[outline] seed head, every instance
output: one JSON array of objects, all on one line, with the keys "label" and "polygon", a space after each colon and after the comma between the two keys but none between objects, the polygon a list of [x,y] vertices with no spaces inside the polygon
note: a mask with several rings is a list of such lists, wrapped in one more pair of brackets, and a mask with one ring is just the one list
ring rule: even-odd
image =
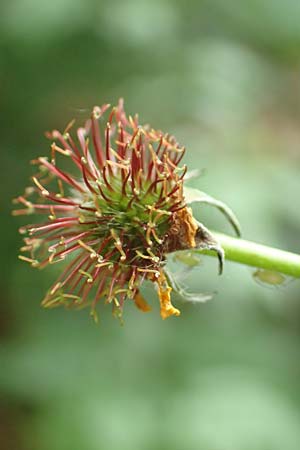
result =
[{"label": "seed head", "polygon": [[182,185],[187,168],[180,165],[185,152],[184,148],[179,146],[174,137],[139,124],[137,115],[126,117],[121,99],[117,106],[112,108],[107,104],[93,109],[91,117],[83,127],[77,129],[76,133],[71,132],[73,121],[62,134],[57,129],[46,135],[52,140],[50,156],[38,158],[31,162],[38,167],[37,173],[32,177],[33,185],[15,200],[22,208],[14,211],[15,215],[39,214],[44,218],[40,223],[23,226],[19,231],[26,236],[21,251],[27,254],[19,258],[38,268],[64,261],[61,274],[44,298],[41,305],[48,307],[63,305],[70,307],[90,306],[92,315],[96,318],[96,305],[101,301],[112,304],[114,313],[120,317],[125,301],[133,300],[140,310],[147,311],[149,307],[139,292],[145,278],[157,284],[162,318],[181,313],[171,305],[170,291],[164,271],[165,257],[167,252],[195,247],[198,226],[185,202]]}]

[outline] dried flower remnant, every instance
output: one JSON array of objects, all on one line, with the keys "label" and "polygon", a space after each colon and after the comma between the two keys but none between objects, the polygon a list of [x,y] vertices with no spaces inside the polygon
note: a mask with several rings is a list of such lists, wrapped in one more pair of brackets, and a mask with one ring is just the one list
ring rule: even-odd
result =
[{"label": "dried flower remnant", "polygon": [[171,289],[164,271],[165,257],[168,252],[193,248],[210,248],[216,250],[223,262],[222,251],[209,232],[193,218],[192,211],[188,208],[183,189],[183,183],[187,168],[180,165],[186,149],[179,146],[174,137],[146,126],[139,126],[138,116],[126,116],[121,99],[117,106],[112,108],[107,104],[93,109],[91,117],[83,128],[78,128],[75,136],[71,134],[72,122],[63,133],[55,130],[47,135],[52,141],[50,157],[40,157],[31,162],[38,167],[38,172],[32,177],[33,185],[15,200],[22,208],[13,211],[14,215],[41,214],[45,219],[41,223],[23,226],[19,231],[26,236],[21,251],[26,253],[19,258],[39,268],[66,260],[67,263],[55,284],[50,289],[42,302],[45,307],[55,307],[61,305],[78,308],[89,305],[93,316],[97,319],[96,306],[101,300],[112,305],[114,314],[120,318],[125,301],[132,300],[140,310],[147,312],[150,308],[139,291],[144,279],[152,281],[157,287],[162,319],[181,313],[172,305],[170,295]]}]

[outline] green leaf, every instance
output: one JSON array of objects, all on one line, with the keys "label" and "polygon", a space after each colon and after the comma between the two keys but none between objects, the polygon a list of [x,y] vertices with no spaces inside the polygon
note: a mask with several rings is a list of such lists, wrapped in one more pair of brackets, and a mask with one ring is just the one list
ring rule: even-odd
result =
[{"label": "green leaf", "polygon": [[197,203],[201,203],[208,204],[215,207],[221,211],[230,223],[239,237],[241,236],[241,230],[239,222],[237,218],[231,209],[227,205],[222,202],[218,200],[195,188],[189,187],[184,186],[184,191],[183,191],[185,199],[187,204]]}]

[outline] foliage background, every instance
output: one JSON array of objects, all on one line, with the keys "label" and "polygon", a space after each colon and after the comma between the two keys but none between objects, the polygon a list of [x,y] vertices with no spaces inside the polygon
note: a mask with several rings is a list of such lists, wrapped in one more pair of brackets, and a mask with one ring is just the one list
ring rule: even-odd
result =
[{"label": "foliage background", "polygon": [[[192,290],[217,292],[214,300],[204,305],[178,304],[183,312],[181,318],[161,322],[154,291],[147,291],[154,311],[146,316],[127,305],[124,328],[111,318],[109,308],[102,309],[100,327],[94,326],[85,312],[43,311],[38,304],[54,275],[53,270],[38,272],[16,260],[21,241],[16,230],[23,221],[10,217],[11,199],[22,191],[32,173],[28,160],[48,153],[48,144],[42,132],[54,128],[63,129],[72,117],[83,123],[92,106],[124,96],[128,112],[139,112],[143,121],[175,134],[188,148],[187,164],[205,170],[194,185],[227,202],[239,216],[245,237],[299,253],[300,125],[300,3],[296,0],[176,0],[113,0],[109,1],[85,0],[12,0],[1,4],[0,28],[1,176],[1,221],[0,388],[0,449],[7,450],[185,449],[190,450],[298,450],[300,445],[299,282],[288,280],[280,287],[261,286],[253,278],[253,270],[227,262],[224,276],[218,279],[215,260],[207,258],[191,273],[188,283]],[[227,232],[231,232],[218,213],[205,207],[194,211],[207,226]]]}]

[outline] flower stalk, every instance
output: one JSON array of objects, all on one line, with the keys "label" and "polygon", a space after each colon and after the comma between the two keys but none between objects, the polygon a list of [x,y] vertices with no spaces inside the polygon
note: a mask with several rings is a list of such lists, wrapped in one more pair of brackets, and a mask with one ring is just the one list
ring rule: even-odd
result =
[{"label": "flower stalk", "polygon": [[[225,259],[257,268],[276,272],[296,278],[300,277],[300,255],[263,245],[253,242],[238,238],[231,237],[222,233],[212,232],[215,239],[219,242],[225,253]],[[208,250],[193,250],[196,252],[213,256],[216,256],[215,252]]]}]

